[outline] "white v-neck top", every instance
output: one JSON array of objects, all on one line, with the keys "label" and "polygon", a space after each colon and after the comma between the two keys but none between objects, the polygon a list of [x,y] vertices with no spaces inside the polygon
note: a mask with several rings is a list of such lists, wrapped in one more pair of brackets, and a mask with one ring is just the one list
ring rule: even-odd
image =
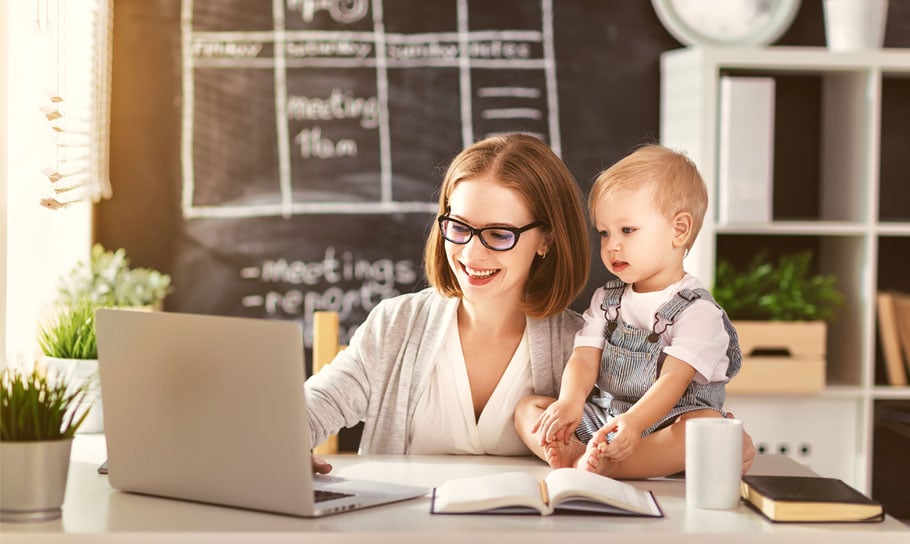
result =
[{"label": "white v-neck top", "polygon": [[528,455],[529,451],[514,429],[513,416],[516,406],[521,399],[533,393],[530,366],[530,355],[526,331],[501,378],[476,422],[467,371],[457,326],[453,326],[447,335],[438,360],[431,374],[428,387],[418,402],[410,427],[408,454],[453,454]]}]

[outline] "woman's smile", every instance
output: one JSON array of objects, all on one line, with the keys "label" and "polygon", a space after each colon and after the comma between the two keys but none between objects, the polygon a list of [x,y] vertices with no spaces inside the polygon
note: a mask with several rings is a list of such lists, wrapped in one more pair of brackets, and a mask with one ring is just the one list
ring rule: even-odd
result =
[{"label": "woman's smile", "polygon": [[461,262],[462,269],[468,277],[468,280],[474,285],[484,284],[494,276],[500,272],[500,269],[478,268],[471,267]]}]

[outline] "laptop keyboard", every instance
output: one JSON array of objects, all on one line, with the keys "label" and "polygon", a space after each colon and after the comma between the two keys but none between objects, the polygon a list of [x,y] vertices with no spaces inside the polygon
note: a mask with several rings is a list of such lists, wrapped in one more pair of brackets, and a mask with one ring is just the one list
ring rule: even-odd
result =
[{"label": "laptop keyboard", "polygon": [[318,503],[330,500],[353,496],[352,494],[322,490],[314,490],[314,502]]}]

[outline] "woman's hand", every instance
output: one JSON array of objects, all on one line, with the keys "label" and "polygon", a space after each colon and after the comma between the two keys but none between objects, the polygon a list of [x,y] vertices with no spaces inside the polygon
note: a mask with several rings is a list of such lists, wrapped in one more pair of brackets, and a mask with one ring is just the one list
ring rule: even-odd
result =
[{"label": "woman's hand", "polygon": [[320,460],[316,456],[311,454],[312,469],[314,474],[327,474],[333,469],[332,465],[327,462]]}]

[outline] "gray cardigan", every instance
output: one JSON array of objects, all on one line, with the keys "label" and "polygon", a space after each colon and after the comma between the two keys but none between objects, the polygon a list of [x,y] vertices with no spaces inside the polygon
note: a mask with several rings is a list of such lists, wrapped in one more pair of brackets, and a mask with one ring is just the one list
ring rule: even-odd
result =
[{"label": "gray cardigan", "polygon": [[[388,454],[407,454],[409,427],[418,401],[428,385],[430,375],[449,328],[454,326],[459,299],[443,297],[431,287],[418,292],[384,300],[372,310],[353,336],[348,347],[336,356],[332,363],[304,383],[312,444],[320,444],[327,436],[361,421],[365,421],[359,453]],[[574,335],[582,324],[582,318],[575,311],[568,310],[544,319],[527,318],[533,391],[537,394],[555,397],[558,393],[563,370],[573,348]]]}]

